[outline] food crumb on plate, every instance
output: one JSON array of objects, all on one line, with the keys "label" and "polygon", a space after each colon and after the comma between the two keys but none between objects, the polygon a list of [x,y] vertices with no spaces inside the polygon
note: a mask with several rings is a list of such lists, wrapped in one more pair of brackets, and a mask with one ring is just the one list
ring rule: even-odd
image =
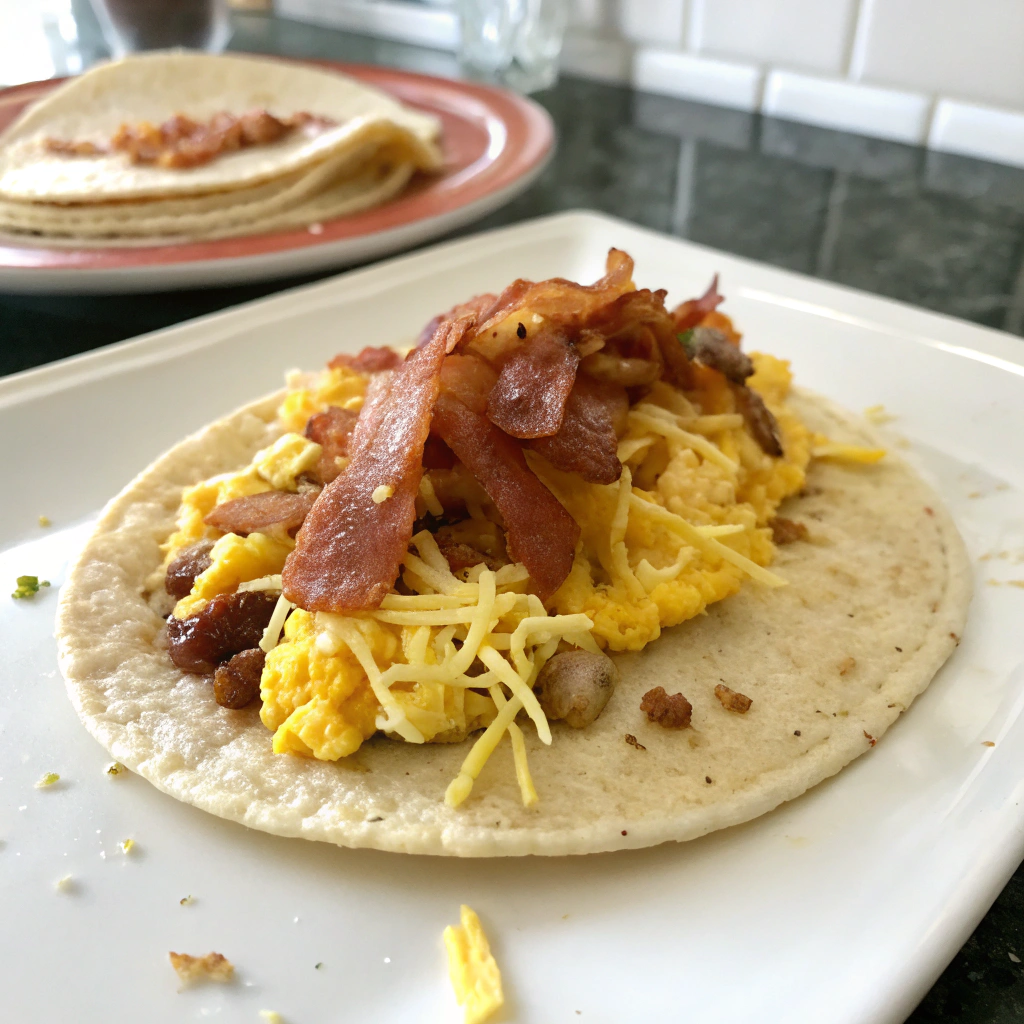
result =
[{"label": "food crumb on plate", "polygon": [[55,882],[54,887],[58,892],[69,893],[73,892],[76,888],[76,884],[72,875],[68,874],[60,878]]},{"label": "food crumb on plate", "polygon": [[284,1019],[279,1012],[272,1010],[264,1009],[259,1011],[259,1016],[269,1024],[284,1024]]},{"label": "food crumb on plate", "polygon": [[459,1005],[464,1007],[464,1024],[480,1024],[504,1004],[500,972],[490,950],[488,941],[477,915],[469,906],[460,906],[460,925],[446,927],[443,936],[448,955],[450,979]]},{"label": "food crumb on plate", "polygon": [[211,952],[201,957],[171,951],[168,955],[172,966],[185,986],[198,982],[209,981],[225,983],[233,979],[234,965],[220,953]]},{"label": "food crumb on plate", "polygon": [[30,598],[37,594],[41,587],[50,587],[50,581],[46,580],[40,580],[37,576],[31,575],[23,575],[16,578],[16,588],[11,595],[13,599],[21,600]]},{"label": "food crumb on plate", "polygon": [[52,522],[49,517],[41,513],[38,517],[38,525],[43,528],[51,526]]},{"label": "food crumb on plate", "polygon": [[1021,963],[1021,959],[1012,952],[1008,952],[1008,957],[1012,963]]},{"label": "food crumb on plate", "polygon": [[55,784],[60,781],[60,775],[55,772],[46,772],[35,784],[35,788],[40,789],[47,788]]},{"label": "food crumb on plate", "polygon": [[116,776],[122,774],[127,770],[124,765],[119,762],[115,761],[107,765],[105,769],[105,773],[111,776]]},{"label": "food crumb on plate", "polygon": [[179,905],[185,906],[193,904],[195,901],[194,897],[190,894],[179,900]]},{"label": "food crumb on plate", "polygon": [[124,840],[119,844],[124,854],[128,855],[132,852],[136,845],[134,839],[129,838]]}]

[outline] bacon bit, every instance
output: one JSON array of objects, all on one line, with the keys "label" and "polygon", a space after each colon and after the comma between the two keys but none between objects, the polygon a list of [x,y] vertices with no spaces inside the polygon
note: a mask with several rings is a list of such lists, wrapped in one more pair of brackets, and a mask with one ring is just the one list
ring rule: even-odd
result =
[{"label": "bacon bit", "polygon": [[441,390],[453,395],[474,412],[482,415],[486,414],[489,396],[498,379],[496,372],[490,364],[475,354],[452,354],[445,359],[441,372]]},{"label": "bacon bit", "polygon": [[[556,325],[544,323],[533,334],[528,343],[520,347],[503,366],[488,398],[487,415],[491,422],[511,436],[524,439],[546,437],[556,434],[562,424],[566,403],[575,381],[579,357],[564,331]],[[524,327],[522,337],[527,334]]]},{"label": "bacon bit", "polygon": [[800,522],[781,517],[774,517],[768,524],[772,532],[773,542],[777,545],[785,545],[799,541],[808,540],[808,530],[806,525]]},{"label": "bacon bit", "polygon": [[341,470],[338,460],[347,456],[352,435],[358,416],[354,411],[330,405],[323,411],[313,414],[306,423],[305,436],[316,443],[321,445],[322,451],[315,470],[311,475],[321,484],[325,485],[333,480],[340,474]]},{"label": "bacon bit", "polygon": [[692,705],[681,693],[668,695],[662,686],[658,686],[648,691],[643,695],[639,709],[647,714],[648,720],[667,728],[685,728],[691,725]]},{"label": "bacon bit", "polygon": [[211,981],[225,983],[231,981],[235,968],[222,954],[211,952],[202,957],[196,957],[171,951],[168,955],[172,966],[183,983],[187,985],[198,981]]},{"label": "bacon bit", "polygon": [[492,308],[482,311],[478,325],[466,340],[467,344],[484,335],[521,308],[566,327],[571,328],[587,322],[598,311],[624,293],[632,290],[633,259],[624,252],[613,248],[608,253],[605,275],[592,285],[582,285],[559,277],[536,283],[519,279],[512,283],[494,302]]},{"label": "bacon bit", "polygon": [[455,465],[456,459],[454,454],[448,446],[436,435],[431,434],[425,443],[423,459],[424,470],[449,470]]},{"label": "bacon bit", "polygon": [[700,298],[688,300],[676,308],[672,313],[676,332],[683,332],[699,325],[704,318],[715,310],[725,299],[717,291],[719,278],[716,273],[707,291]]},{"label": "bacon bit", "polygon": [[755,440],[766,454],[773,457],[782,457],[783,451],[777,421],[758,392],[746,386],[732,385],[737,409],[743,416],[747,426]]},{"label": "bacon bit", "polygon": [[619,386],[602,384],[583,376],[578,376],[567,401],[561,427],[554,436],[532,440],[528,445],[560,471],[576,473],[589,482],[607,484],[620,479],[622,467],[617,454],[618,440],[615,423],[628,409],[629,401],[625,390]]},{"label": "bacon bit", "polygon": [[625,742],[630,745],[639,750],[644,751],[648,748],[640,743],[634,735],[626,733],[625,736]]},{"label": "bacon bit", "polygon": [[925,506],[924,510],[926,514],[933,517],[935,514],[933,508]]},{"label": "bacon bit", "polygon": [[303,111],[284,118],[276,118],[265,110],[255,109],[238,116],[219,111],[207,122],[198,122],[182,114],[176,114],[158,126],[145,120],[134,124],[122,123],[108,144],[48,138],[43,143],[47,151],[71,156],[95,156],[124,152],[132,164],[151,164],[170,169],[186,169],[206,164],[225,153],[278,141],[295,130],[320,131],[338,123]]},{"label": "bacon bit", "polygon": [[361,373],[375,373],[397,368],[403,361],[402,356],[392,348],[383,346],[379,347],[366,346],[356,356],[344,353],[335,356],[327,364],[330,369],[348,368]]},{"label": "bacon bit", "polygon": [[869,746],[874,747],[878,741],[874,737],[865,730],[863,732],[864,737],[869,741]]},{"label": "bacon bit", "polygon": [[504,521],[510,558],[525,565],[542,600],[551,596],[565,580],[572,566],[580,528],[564,508],[528,467],[519,444],[449,392],[443,390],[438,397],[434,412],[433,427],[482,486],[496,506]]},{"label": "bacon bit", "polygon": [[856,665],[856,660],[851,656],[847,656],[838,664],[838,670],[840,675],[845,675],[853,669]]},{"label": "bacon bit", "polygon": [[[323,489],[297,536],[295,549],[289,554],[282,575],[284,597],[306,610],[341,612],[354,608],[377,608],[395,580],[412,534],[424,446],[430,428],[431,412],[439,393],[442,362],[474,324],[471,316],[457,321],[443,321],[431,340],[393,371],[375,375],[350,442],[351,460],[345,471]],[[395,491],[392,498],[378,504],[371,497],[381,480],[388,480]]]},{"label": "bacon bit", "polygon": [[257,532],[269,532],[290,531],[300,527],[315,502],[320,491],[310,491],[295,494],[287,492],[271,490],[230,500],[215,507],[203,520],[206,524],[226,533],[233,533],[243,536]]},{"label": "bacon bit", "polygon": [[717,684],[714,689],[715,696],[726,710],[738,714],[745,714],[752,705],[752,699],[722,684]]}]

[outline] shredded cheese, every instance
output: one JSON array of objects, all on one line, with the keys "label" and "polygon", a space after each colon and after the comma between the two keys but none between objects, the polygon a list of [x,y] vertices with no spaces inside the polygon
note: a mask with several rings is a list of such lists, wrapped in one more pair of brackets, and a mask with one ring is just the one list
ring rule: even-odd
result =
[{"label": "shredded cheese", "polygon": [[238,592],[263,591],[281,591],[282,587],[282,579],[281,574],[271,574],[257,579],[240,583],[237,588]]},{"label": "shredded cheese", "polygon": [[394,492],[394,488],[390,485],[386,484],[382,484],[375,488],[371,495],[372,501],[378,505],[393,496]]},{"label": "shredded cheese", "polygon": [[655,503],[644,499],[635,494],[632,497],[632,507],[656,518],[675,529],[692,545],[707,554],[725,560],[745,572],[756,581],[773,588],[784,586],[787,581],[713,538],[703,535],[698,528],[683,518]]},{"label": "shredded cheese", "polygon": [[294,605],[289,601],[282,594],[275,607],[270,620],[262,636],[259,646],[267,655],[277,646],[287,617]]},{"label": "shredded cheese", "polygon": [[839,461],[861,464],[875,464],[886,455],[886,450],[830,441],[820,435],[816,435],[811,454],[813,458],[822,459],[831,459]]},{"label": "shredded cheese", "polygon": [[443,937],[448,956],[450,980],[458,1002],[464,1009],[464,1024],[481,1024],[504,1004],[500,971],[491,953],[488,941],[477,915],[469,906],[462,905],[460,909],[460,925],[445,927]]},{"label": "shredded cheese", "polygon": [[649,412],[657,407],[642,403],[629,412],[629,421],[660,435],[682,446],[691,448],[705,460],[720,467],[734,477],[739,468],[737,463],[726,455],[715,445],[702,435],[685,431],[661,416],[653,415]]}]

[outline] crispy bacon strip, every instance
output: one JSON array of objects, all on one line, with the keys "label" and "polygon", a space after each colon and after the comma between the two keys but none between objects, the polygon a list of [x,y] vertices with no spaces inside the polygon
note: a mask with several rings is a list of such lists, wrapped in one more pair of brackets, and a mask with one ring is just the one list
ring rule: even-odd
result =
[{"label": "crispy bacon strip", "polygon": [[600,383],[580,374],[576,380],[567,402],[561,427],[554,436],[534,439],[528,445],[560,471],[576,473],[589,482],[607,484],[620,479],[622,467],[617,455],[618,438],[614,422],[628,411],[628,397],[622,387]]},{"label": "crispy bacon strip", "polygon": [[288,531],[300,527],[315,502],[318,492],[310,491],[296,494],[272,490],[227,501],[216,506],[204,519],[205,523],[219,530],[244,536],[256,532],[265,532],[271,529]]},{"label": "crispy bacon strip", "polygon": [[402,356],[392,348],[368,346],[355,355],[344,353],[339,354],[332,358],[327,365],[332,369],[347,367],[362,373],[375,373],[396,368],[403,362]]},{"label": "crispy bacon strip", "polygon": [[502,367],[487,403],[487,415],[491,422],[513,437],[524,438],[550,437],[559,431],[580,360],[577,352],[565,332],[554,324],[544,323],[538,327],[522,328],[523,343]]},{"label": "crispy bacon strip", "polygon": [[[440,324],[430,342],[415,352],[394,371],[374,377],[350,443],[350,462],[345,471],[324,488],[297,535],[295,548],[288,557],[282,575],[284,596],[306,610],[341,612],[349,609],[376,608],[393,585],[411,538],[415,515],[415,500],[421,478],[424,443],[430,428],[431,412],[439,392],[442,361],[473,325],[473,316]],[[392,488],[392,495],[374,502],[373,493],[382,485]]]},{"label": "crispy bacon strip", "polygon": [[504,520],[510,557],[526,566],[542,600],[551,596],[565,580],[572,566],[580,528],[565,509],[528,467],[519,444],[450,392],[442,390],[435,405],[433,427],[480,483],[494,502]]},{"label": "crispy bacon strip", "polygon": [[321,484],[325,485],[337,477],[341,471],[337,459],[347,456],[351,438],[358,417],[355,412],[335,406],[330,406],[321,412],[313,414],[307,422],[304,436],[321,445],[322,452],[316,468],[315,476]]},{"label": "crispy bacon strip", "polygon": [[718,275],[716,274],[707,290],[700,298],[688,300],[676,308],[672,314],[677,332],[683,332],[700,324],[704,317],[715,310],[725,299],[717,292],[718,280]]}]

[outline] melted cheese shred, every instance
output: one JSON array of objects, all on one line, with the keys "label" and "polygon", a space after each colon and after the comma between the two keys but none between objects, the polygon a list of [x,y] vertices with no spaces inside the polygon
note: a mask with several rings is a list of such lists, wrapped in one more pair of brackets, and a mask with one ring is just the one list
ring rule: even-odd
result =
[{"label": "melted cheese shred", "polygon": [[464,1009],[464,1024],[481,1024],[504,1005],[501,975],[478,917],[470,907],[462,905],[460,909],[460,925],[445,927],[443,938],[448,956],[449,974],[457,1002]]},{"label": "melted cheese shred", "polygon": [[[522,565],[507,566],[496,572],[482,567],[472,584],[454,577],[433,537],[424,531],[413,538],[412,548],[403,561],[403,580],[413,594],[387,594],[379,609],[348,614],[317,613],[317,647],[326,654],[336,655],[342,644],[356,658],[381,708],[376,727],[414,744],[428,741],[456,725],[444,719],[443,710],[450,707],[462,713],[467,731],[471,720],[484,728],[446,792],[446,802],[453,807],[465,801],[482,769],[506,733],[510,738],[516,774],[524,805],[531,806],[539,799],[529,770],[524,733],[515,720],[521,710],[530,718],[542,743],[551,744],[551,728],[532,687],[536,675],[562,642],[594,651],[599,650],[590,635],[594,622],[585,614],[549,615],[537,596],[517,591],[529,577]],[[401,632],[403,660],[389,659],[392,663],[382,668],[366,631],[378,628]],[[482,674],[468,675],[474,664],[483,668]]]}]

